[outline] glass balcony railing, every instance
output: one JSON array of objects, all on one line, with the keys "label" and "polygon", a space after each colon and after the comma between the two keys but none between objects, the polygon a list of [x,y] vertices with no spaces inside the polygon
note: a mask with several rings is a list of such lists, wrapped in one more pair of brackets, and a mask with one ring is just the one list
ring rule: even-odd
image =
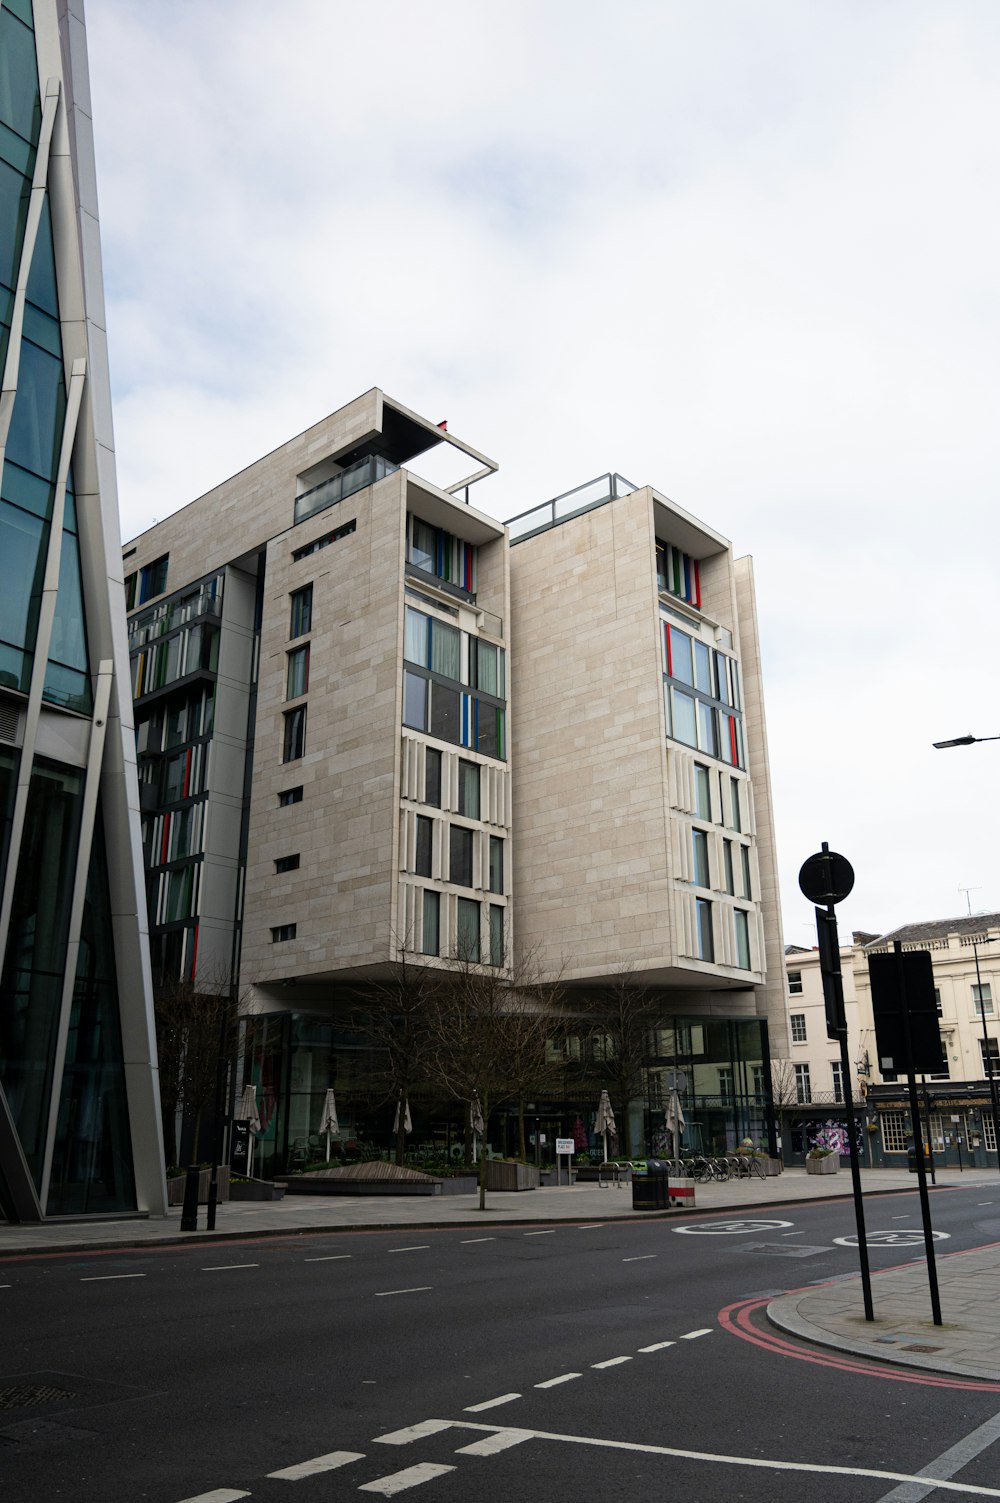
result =
[{"label": "glass balcony railing", "polygon": [[371,455],[296,497],[294,505],[294,526],[338,503],[347,497],[397,471],[399,467],[381,456]]},{"label": "glass balcony railing", "polygon": [[195,591],[173,600],[164,602],[132,618],[129,624],[129,651],[133,651],[167,634],[176,628],[206,616],[221,616],[223,575],[219,575],[202,585]]},{"label": "glass balcony railing", "polygon": [[633,492],[637,487],[617,473],[609,472],[508,520],[507,525],[511,543],[548,529],[571,517]]}]

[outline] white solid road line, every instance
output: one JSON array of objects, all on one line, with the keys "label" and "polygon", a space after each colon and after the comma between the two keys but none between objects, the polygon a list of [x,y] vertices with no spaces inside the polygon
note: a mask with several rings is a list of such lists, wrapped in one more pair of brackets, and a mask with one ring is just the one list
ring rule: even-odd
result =
[{"label": "white solid road line", "polygon": [[464,1412],[469,1413],[475,1413],[482,1412],[521,1398],[521,1393],[511,1392],[493,1399],[465,1407]]},{"label": "white solid road line", "polygon": [[396,1253],[413,1251],[418,1250],[428,1250],[429,1244],[417,1245],[394,1248],[386,1249],[390,1253]]},{"label": "white solid road line", "polygon": [[182,1500],[181,1503],[236,1503],[236,1500],[251,1497],[250,1493],[246,1491],[225,1488],[221,1488]]},{"label": "white solid road line", "polygon": [[111,1281],[114,1280],[126,1279],[143,1278],[147,1276],[145,1273],[132,1273],[126,1274],[100,1276],[93,1276],[81,1277],[79,1281],[84,1282]]},{"label": "white solid road line", "polygon": [[432,1286],[414,1286],[414,1287],[385,1291],[375,1292],[374,1297],[388,1297],[394,1295],[400,1295],[415,1292],[426,1292],[431,1290]]},{"label": "white solid road line", "polygon": [[692,1340],[712,1333],[712,1328],[701,1328],[681,1335],[680,1339],[685,1340]]},{"label": "white solid road line", "polygon": [[454,1466],[435,1463],[422,1463],[417,1465],[362,1485],[358,1490],[391,1497],[412,1487],[457,1470]]},{"label": "white solid road line", "polygon": [[457,1454],[479,1456],[489,1456],[522,1443],[532,1438],[532,1431],[511,1429],[498,1432],[459,1448]]},{"label": "white solid road line", "polygon": [[597,1363],[591,1364],[591,1369],[600,1370],[620,1365],[633,1360],[631,1356],[619,1356],[612,1359],[608,1359]]},{"label": "white solid road line", "polygon": [[636,1261],[655,1259],[658,1256],[655,1254],[648,1255],[642,1255],[634,1256],[622,1259],[623,1263],[630,1263]]},{"label": "white solid road line", "polygon": [[203,1267],[201,1271],[229,1271],[248,1268],[256,1268],[260,1266],[257,1262],[252,1264],[234,1265],[216,1265]]},{"label": "white solid road line", "polygon": [[[923,1490],[911,1496],[919,1498],[936,1489],[977,1497],[1000,1498],[1000,1490],[979,1484],[956,1483],[944,1478],[876,1469],[703,1452],[651,1444],[533,1430],[528,1433],[530,1438],[614,1450],[765,1470],[800,1472],[812,1475],[826,1475],[867,1478],[900,1484],[917,1484]],[[983,1433],[992,1430],[994,1440],[1000,1417],[995,1417],[952,1450],[958,1452],[970,1442],[979,1443],[979,1450],[992,1441]],[[470,1421],[454,1421],[455,1427],[494,1433],[498,1428]],[[879,1503],[897,1503],[896,1496],[891,1493]],[[899,1503],[905,1498],[909,1502],[911,1492],[899,1493]],[[944,1453],[945,1470],[952,1453]]]},{"label": "white solid road line", "polygon": [[[1000,1438],[1000,1415],[995,1415],[927,1464],[917,1476],[923,1479],[929,1475],[936,1479],[952,1476]],[[877,1503],[915,1503],[931,1494],[940,1483],[935,1480],[926,1485],[914,1486],[908,1483],[883,1496]]]},{"label": "white solid road line", "polygon": [[307,1258],[303,1260],[309,1263],[327,1261],[334,1261],[351,1259],[352,1255],[328,1255],[330,1256],[314,1257]]},{"label": "white solid road line", "polygon": [[288,1480],[296,1480],[334,1470],[364,1458],[364,1454],[347,1451],[337,1451],[266,1474],[270,1478]]},{"label": "white solid road line", "polygon": [[555,1228],[542,1230],[530,1231],[522,1234],[527,1237],[530,1236],[553,1235],[555,1234]]},{"label": "white solid road line", "polygon": [[575,1372],[570,1372],[539,1383],[535,1383],[534,1387],[540,1389],[546,1389],[558,1386],[572,1380],[579,1378],[582,1374]]},{"label": "white solid road line", "polygon": [[677,1343],[672,1340],[666,1340],[649,1345],[642,1348],[638,1349],[641,1353],[653,1353],[672,1346]]},{"label": "white solid road line", "polygon": [[[375,1442],[383,1444],[398,1445],[408,1444],[412,1442],[453,1427],[451,1421],[430,1419],[374,1438]],[[486,1427],[474,1426],[492,1431],[495,1427]]]},{"label": "white solid road line", "polygon": [[579,1230],[598,1229],[608,1223],[601,1223],[581,1224],[576,1227]]},{"label": "white solid road line", "polygon": [[478,1237],[480,1238],[468,1239],[462,1239],[460,1245],[469,1245],[479,1243],[491,1242],[498,1239],[494,1237]]}]

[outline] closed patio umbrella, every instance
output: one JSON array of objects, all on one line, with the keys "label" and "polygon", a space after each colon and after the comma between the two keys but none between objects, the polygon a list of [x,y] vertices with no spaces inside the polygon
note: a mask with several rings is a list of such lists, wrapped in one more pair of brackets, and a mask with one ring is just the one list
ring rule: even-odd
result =
[{"label": "closed patio umbrella", "polygon": [[332,1135],[339,1134],[339,1128],[334,1089],[328,1088],[325,1096],[322,1119],[318,1130],[326,1135],[326,1161],[330,1160],[330,1147]]},{"label": "closed patio umbrella", "polygon": [[594,1130],[603,1135],[603,1150],[604,1162],[607,1162],[607,1140],[609,1132],[613,1138],[617,1136],[617,1130],[613,1111],[607,1089],[603,1089],[601,1094],[597,1111]]},{"label": "closed patio umbrella", "polygon": [[671,1089],[665,1120],[666,1127],[673,1135],[673,1157],[679,1159],[681,1140],[686,1124],[679,1095],[676,1089]]},{"label": "closed patio umbrella", "polygon": [[252,1178],[253,1158],[255,1140],[254,1136],[260,1129],[260,1119],[256,1101],[256,1086],[252,1084],[247,1084],[244,1089],[237,1114],[237,1120],[246,1121],[249,1125],[248,1161],[247,1170],[248,1177]]},{"label": "closed patio umbrella", "polygon": [[412,1132],[412,1123],[408,1101],[403,1099],[402,1094],[397,1102],[392,1130],[394,1134],[399,1131],[401,1107],[403,1108],[403,1129],[406,1134]]}]

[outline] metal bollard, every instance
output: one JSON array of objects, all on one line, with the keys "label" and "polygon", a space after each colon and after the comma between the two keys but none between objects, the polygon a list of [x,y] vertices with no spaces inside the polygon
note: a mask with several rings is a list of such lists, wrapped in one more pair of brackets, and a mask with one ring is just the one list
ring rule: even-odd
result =
[{"label": "metal bollard", "polygon": [[198,1205],[200,1169],[196,1166],[188,1166],[186,1170],[186,1177],[181,1222],[181,1231],[198,1231]]}]

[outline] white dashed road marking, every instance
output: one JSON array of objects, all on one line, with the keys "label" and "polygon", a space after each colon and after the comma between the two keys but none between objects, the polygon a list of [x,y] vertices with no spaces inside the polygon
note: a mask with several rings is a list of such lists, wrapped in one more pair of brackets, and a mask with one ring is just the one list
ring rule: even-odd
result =
[{"label": "white dashed road marking", "polygon": [[630,1356],[619,1356],[614,1358],[591,1364],[591,1368],[597,1370],[601,1370],[609,1368],[629,1362],[634,1359]]},{"label": "white dashed road marking", "polygon": [[465,1407],[464,1413],[476,1413],[485,1411],[521,1398],[521,1393],[511,1392],[493,1399]]},{"label": "white dashed road marking", "polygon": [[622,1259],[623,1263],[630,1263],[636,1261],[642,1261],[657,1258],[656,1254],[652,1254],[648,1255],[642,1255],[625,1258]]},{"label": "white dashed road marking", "polygon": [[375,1292],[374,1297],[389,1297],[389,1296],[406,1294],[414,1292],[426,1292],[431,1290],[432,1286],[416,1286],[409,1288]]},{"label": "white dashed road marking", "polygon": [[668,1340],[652,1344],[639,1349],[640,1353],[653,1353],[672,1346],[676,1343],[672,1340]]},{"label": "white dashed road marking", "polygon": [[236,1500],[251,1497],[250,1493],[246,1491],[225,1488],[221,1488],[182,1500],[181,1503],[236,1503]]},{"label": "white dashed road marking", "polygon": [[488,1456],[510,1448],[532,1438],[532,1432],[528,1430],[509,1429],[497,1432],[480,1440],[459,1448],[457,1454],[463,1455]]},{"label": "white dashed road marking", "polygon": [[555,1234],[555,1229],[544,1229],[546,1230],[530,1231],[523,1234],[525,1237],[532,1236],[552,1235]]},{"label": "white dashed road marking", "polygon": [[313,1263],[314,1262],[346,1260],[351,1258],[352,1255],[330,1255],[321,1257],[312,1257],[304,1259],[305,1262]]},{"label": "white dashed road marking", "polygon": [[[385,1434],[374,1438],[377,1443],[395,1445],[404,1445],[453,1427],[451,1421],[431,1419],[394,1431]],[[473,1428],[484,1428],[492,1431],[495,1427],[480,1427]]]},{"label": "white dashed road marking", "polygon": [[200,1271],[232,1271],[240,1269],[255,1268],[261,1266],[255,1262],[250,1264],[236,1265],[216,1265],[205,1267]]},{"label": "white dashed road marking", "polygon": [[685,1340],[692,1340],[708,1334],[712,1333],[711,1328],[701,1328],[690,1332],[682,1334],[680,1339]]},{"label": "white dashed road marking", "polygon": [[82,1277],[79,1282],[87,1282],[110,1281],[123,1279],[144,1278],[148,1275],[144,1273],[131,1273],[127,1274]]},{"label": "white dashed road marking", "polygon": [[540,1389],[548,1389],[578,1378],[582,1376],[580,1373],[572,1372],[535,1384],[534,1387]]},{"label": "white dashed road marking", "polygon": [[430,1244],[417,1245],[386,1249],[390,1253],[396,1253],[413,1251],[418,1250],[428,1250]]},{"label": "white dashed road marking", "polygon": [[269,1473],[268,1477],[273,1479],[296,1480],[334,1470],[364,1458],[364,1454],[347,1451],[336,1451],[313,1459]]},{"label": "white dashed road marking", "polygon": [[456,1470],[455,1466],[435,1463],[422,1463],[395,1474],[391,1474],[362,1485],[358,1490],[391,1497],[410,1488]]},{"label": "white dashed road marking", "polygon": [[462,1239],[460,1245],[468,1245],[480,1243],[491,1242],[498,1239],[494,1237],[479,1237],[481,1238],[469,1239]]}]

